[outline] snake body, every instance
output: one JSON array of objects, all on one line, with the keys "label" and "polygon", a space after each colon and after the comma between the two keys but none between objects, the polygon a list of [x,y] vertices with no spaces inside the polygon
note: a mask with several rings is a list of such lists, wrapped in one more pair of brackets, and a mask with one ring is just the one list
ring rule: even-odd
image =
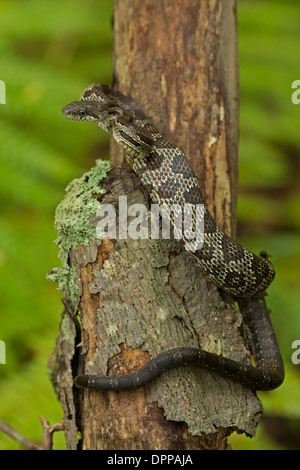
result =
[{"label": "snake body", "polygon": [[[80,100],[72,103],[63,108],[62,112],[68,119],[93,122],[110,134],[126,151],[126,158],[148,192],[153,203],[168,207],[189,205],[192,209],[192,223],[191,232],[195,233],[197,221],[196,212],[197,205],[201,205],[204,230],[201,249],[190,250],[190,233],[182,233],[182,239],[185,247],[196,263],[209,279],[222,289],[238,299],[243,299],[244,307],[250,305],[248,310],[252,311],[252,298],[263,294],[274,278],[275,272],[273,266],[266,256],[258,256],[244,248],[229,237],[219,228],[205,205],[197,179],[183,151],[165,139],[137,105],[132,100],[113,88],[102,84],[94,84],[84,90]],[[248,366],[208,352],[192,348],[182,348],[162,353],[152,360],[137,373],[119,377],[78,376],[75,381],[76,385],[86,388],[101,388],[116,389],[131,388],[150,381],[164,370],[186,363],[194,364],[214,370],[253,389],[268,389],[278,387],[283,379],[283,366],[275,335],[268,317],[267,308],[263,298],[255,299],[259,315],[252,312],[249,324],[256,353],[256,367]],[[271,347],[271,358],[268,351]],[[173,224],[175,233],[174,218],[173,214]]]}]

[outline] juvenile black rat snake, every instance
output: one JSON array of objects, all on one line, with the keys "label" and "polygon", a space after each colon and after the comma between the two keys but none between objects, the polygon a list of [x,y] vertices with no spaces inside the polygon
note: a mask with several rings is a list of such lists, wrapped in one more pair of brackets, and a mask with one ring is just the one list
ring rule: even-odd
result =
[{"label": "juvenile black rat snake", "polygon": [[[199,349],[191,348],[179,348],[161,353],[136,373],[115,377],[81,375],[76,377],[75,384],[80,387],[118,390],[131,388],[145,384],[165,370],[184,364],[195,364],[211,370],[253,389],[265,390],[276,388],[282,383],[284,376],[283,363],[264,299],[263,294],[274,278],[275,272],[273,266],[265,256],[257,256],[244,248],[229,237],[219,228],[205,206],[197,180],[187,159],[181,150],[163,138],[156,128],[130,98],[104,84],[94,84],[84,90],[80,101],[74,102],[63,108],[62,112],[68,119],[82,121],[91,121],[112,135],[117,142],[126,150],[126,158],[149,193],[153,204],[183,207],[188,204],[192,209],[192,225],[189,232],[180,232],[186,249],[208,278],[225,291],[238,299],[245,319],[251,332],[256,366],[248,365]],[[204,224],[204,230],[201,248],[192,250],[190,246],[191,235],[196,233],[199,215]],[[196,206],[202,204],[202,212],[197,212]],[[173,229],[178,230],[175,226],[173,214]]]}]

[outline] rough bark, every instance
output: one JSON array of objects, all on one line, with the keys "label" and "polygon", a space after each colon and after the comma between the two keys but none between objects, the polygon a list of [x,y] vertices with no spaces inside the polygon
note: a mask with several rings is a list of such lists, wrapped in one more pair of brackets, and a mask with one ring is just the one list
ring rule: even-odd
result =
[{"label": "rough bark", "polygon": [[[154,2],[150,0],[115,0],[114,29],[114,78],[116,88],[133,98],[153,121],[164,136],[184,150],[199,180],[205,199],[212,214],[222,229],[234,237],[236,222],[238,126],[238,70],[236,8],[236,0],[191,0]],[[123,164],[123,151],[112,141],[111,161],[115,164]]]},{"label": "rough bark", "polygon": [[[221,227],[229,234],[234,235],[237,180],[238,78],[235,0],[182,1],[116,0],[114,19],[115,86],[136,101],[166,137],[184,149],[197,175],[209,208]],[[203,275],[176,242],[156,240],[101,240],[89,236],[89,246],[81,244],[69,250],[68,264],[75,269],[81,324],[81,342],[85,373],[114,375],[135,371],[159,352],[178,346],[198,346],[237,360],[249,360],[240,314],[231,299],[221,294],[215,286],[207,283]],[[82,434],[81,446],[86,449],[227,449],[226,437],[234,429],[253,435],[262,410],[254,393],[215,374],[192,367],[183,367],[165,373],[148,386],[126,392],[74,392],[77,424]],[[117,204],[119,196],[127,195],[129,207],[132,203],[149,204],[148,197],[131,171],[114,169],[99,184],[107,193],[98,198],[100,202]],[[112,141],[111,160],[115,165],[124,165],[123,151]],[[67,419],[75,422],[74,409],[62,401]],[[69,427],[69,448],[74,448],[74,427]],[[89,216],[88,220],[96,226],[97,218]],[[76,364],[68,358],[69,369]]]},{"label": "rough bark", "polygon": [[[222,297],[215,286],[208,286],[205,279],[176,241],[146,240],[104,240],[90,239],[89,246],[73,250],[70,257],[72,265],[79,267],[82,292],[80,307],[83,349],[85,356],[85,372],[90,374],[111,375],[123,374],[137,370],[159,352],[179,346],[187,345],[206,349],[239,360],[248,360],[248,354],[241,336],[241,317],[231,302]],[[131,391],[115,392],[87,391],[83,393],[82,407],[78,411],[81,417],[81,430],[83,434],[83,448],[88,449],[172,449],[226,448],[226,437],[234,428],[253,434],[261,408],[251,391],[206,371],[200,371],[194,367],[183,367],[165,373],[148,386]],[[114,169],[100,184],[107,192],[100,202],[117,205],[119,196],[127,196],[128,207],[135,203],[147,205],[149,201],[138,180],[130,170]]]}]

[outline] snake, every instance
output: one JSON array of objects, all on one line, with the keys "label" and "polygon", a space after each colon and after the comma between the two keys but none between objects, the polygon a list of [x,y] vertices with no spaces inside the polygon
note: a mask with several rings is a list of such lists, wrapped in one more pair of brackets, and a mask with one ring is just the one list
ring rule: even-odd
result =
[{"label": "snake", "polygon": [[[265,300],[266,290],[274,280],[275,270],[265,251],[256,255],[239,244],[220,229],[206,206],[198,181],[188,160],[183,151],[163,137],[157,128],[135,102],[121,92],[106,84],[94,83],[84,90],[79,101],[74,101],[63,108],[62,113],[66,118],[76,121],[93,122],[113,137],[125,150],[126,159],[150,196],[152,202],[163,207],[182,207],[186,205],[192,208],[190,232],[195,233],[199,219],[196,207],[202,207],[203,238],[199,247],[191,248],[191,233],[181,232],[182,237],[181,242],[190,256],[207,278],[238,301],[240,309],[251,334],[255,365],[242,363],[199,348],[183,347],[161,352],[135,373],[118,376],[79,375],[73,380],[77,387],[86,389],[119,390],[130,389],[147,384],[166,370],[183,365],[194,365],[205,368],[254,390],[269,390],[279,387],[284,379],[284,366]],[[175,228],[174,213],[170,220],[175,232]]]}]

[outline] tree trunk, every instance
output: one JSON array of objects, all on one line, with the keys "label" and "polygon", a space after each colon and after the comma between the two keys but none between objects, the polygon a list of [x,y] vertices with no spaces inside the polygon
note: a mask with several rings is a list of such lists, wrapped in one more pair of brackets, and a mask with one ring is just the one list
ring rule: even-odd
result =
[{"label": "tree trunk", "polygon": [[[77,298],[80,314],[82,356],[69,354],[74,348],[74,333],[70,332],[68,353],[59,352],[60,364],[67,372],[59,382],[60,396],[68,426],[67,439],[69,448],[76,448],[76,425],[82,433],[81,447],[85,449],[227,449],[226,437],[235,429],[254,436],[262,406],[253,392],[207,371],[191,367],[182,367],[167,372],[146,387],[121,392],[71,391],[72,374],[81,360],[86,374],[117,375],[137,370],[160,351],[182,346],[199,347],[239,361],[250,361],[241,327],[242,319],[232,300],[207,281],[176,241],[119,239],[102,241],[90,235],[88,247],[81,244],[68,250],[68,268],[72,267],[78,289]],[[193,0],[154,2],[150,0],[115,0],[114,27],[114,75],[116,88],[133,98],[167,139],[183,148],[193,167],[210,210],[222,229],[234,237],[237,184],[238,112],[238,81],[236,1],[209,0],[202,2]],[[99,202],[118,205],[119,196],[127,196],[127,207],[135,203],[149,205],[149,199],[133,172],[127,168],[110,170],[99,184],[106,193],[98,197]],[[115,165],[124,166],[123,151],[112,141],[111,146],[111,160]],[[69,214],[77,210],[69,202],[81,191],[86,179],[86,174],[77,187],[76,181],[72,186],[73,196],[67,200]],[[72,323],[65,315],[60,344],[66,345],[66,323]],[[96,226],[98,218],[88,215],[88,220]],[[58,210],[57,227],[64,223]]]},{"label": "tree trunk", "polygon": [[[128,95],[144,110],[165,137],[184,150],[198,178],[203,195],[212,214],[221,228],[231,236],[235,236],[236,216],[238,140],[238,99],[239,95],[236,12],[236,0],[208,0],[204,1],[192,0],[154,2],[150,0],[115,0],[114,29],[114,78],[116,88]],[[123,152],[113,140],[112,144],[111,161],[119,166],[123,161]]]}]

